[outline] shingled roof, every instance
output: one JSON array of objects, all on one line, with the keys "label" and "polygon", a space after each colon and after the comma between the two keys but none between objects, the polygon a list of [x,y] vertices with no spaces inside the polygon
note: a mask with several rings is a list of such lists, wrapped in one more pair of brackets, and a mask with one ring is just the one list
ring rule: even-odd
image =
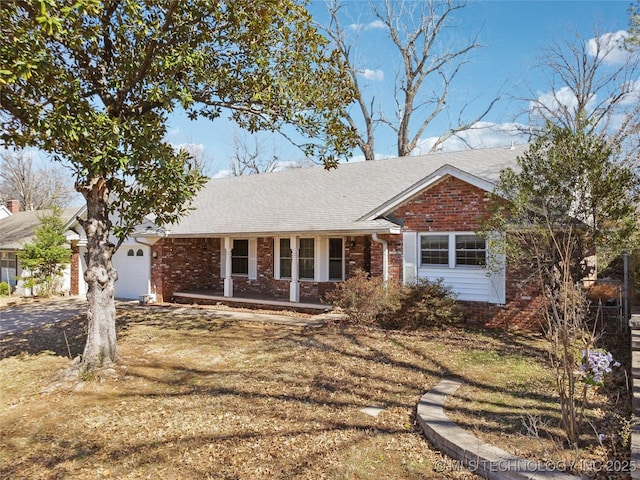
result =
[{"label": "shingled roof", "polygon": [[501,169],[516,166],[516,158],[525,152],[527,144],[513,147],[490,148],[342,164],[336,169],[328,171],[321,167],[210,180],[193,202],[193,210],[177,224],[167,228],[168,235],[178,237],[260,235],[308,233],[341,234],[394,231],[399,227],[382,217],[372,218],[366,216],[379,209],[447,165],[492,185],[497,182]]},{"label": "shingled roof", "polygon": [[[6,250],[13,251],[22,249],[24,244],[30,242],[35,234],[35,230],[41,225],[41,216],[49,212],[46,210],[37,210],[35,211],[27,211],[17,212],[7,217],[0,219],[0,250]],[[80,207],[63,209],[61,213],[62,220],[66,223],[75,217]],[[75,235],[75,232],[68,231],[66,236]]]}]

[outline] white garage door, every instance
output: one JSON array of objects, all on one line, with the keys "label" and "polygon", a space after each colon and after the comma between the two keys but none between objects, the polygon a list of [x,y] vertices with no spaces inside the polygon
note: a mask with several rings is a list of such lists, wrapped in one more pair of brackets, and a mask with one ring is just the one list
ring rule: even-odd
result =
[{"label": "white garage door", "polygon": [[149,293],[150,273],[150,267],[149,248],[141,245],[129,246],[123,245],[116,253],[113,257],[113,264],[118,273],[118,279],[115,286],[115,297],[126,299],[138,299],[142,295]]}]

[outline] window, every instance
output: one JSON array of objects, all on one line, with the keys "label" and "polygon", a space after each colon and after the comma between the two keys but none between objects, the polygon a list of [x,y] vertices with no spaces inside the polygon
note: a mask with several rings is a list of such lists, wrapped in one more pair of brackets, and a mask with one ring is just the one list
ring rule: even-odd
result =
[{"label": "window", "polygon": [[280,244],[280,278],[291,278],[292,252],[291,254],[290,239],[288,238],[283,238],[279,240]]},{"label": "window", "polygon": [[344,280],[345,262],[345,249],[344,238],[335,237],[333,238],[319,236],[303,238],[275,238],[273,246],[274,254],[273,272],[276,279],[291,280],[294,274],[293,270],[297,270],[296,279],[304,281],[325,282],[334,282]]},{"label": "window", "polygon": [[421,265],[449,265],[449,235],[426,235],[421,237],[420,247],[421,259]]},{"label": "window", "polygon": [[232,274],[237,275],[248,275],[249,271],[249,241],[245,239],[241,240],[233,239],[232,258]]},{"label": "window", "polygon": [[143,251],[142,249],[138,249],[136,253],[136,256],[140,256],[139,257],[143,256]]},{"label": "window", "polygon": [[15,285],[15,278],[17,275],[17,254],[10,252],[0,252],[0,280],[8,283],[11,285]]},{"label": "window", "polygon": [[134,256],[134,251],[133,249],[129,249],[127,253],[127,256]]},{"label": "window", "polygon": [[329,280],[343,280],[343,242],[341,238],[329,238]]},{"label": "window", "polygon": [[484,239],[474,234],[465,233],[461,234],[449,234],[423,235],[420,238],[420,265],[425,266],[439,266],[451,268],[458,267],[486,267],[486,243]]},{"label": "window", "polygon": [[456,266],[486,266],[486,245],[484,239],[475,235],[466,235],[456,235],[456,258],[455,262]]},{"label": "window", "polygon": [[304,238],[299,240],[299,277],[302,279],[314,279],[314,239],[312,238]]}]

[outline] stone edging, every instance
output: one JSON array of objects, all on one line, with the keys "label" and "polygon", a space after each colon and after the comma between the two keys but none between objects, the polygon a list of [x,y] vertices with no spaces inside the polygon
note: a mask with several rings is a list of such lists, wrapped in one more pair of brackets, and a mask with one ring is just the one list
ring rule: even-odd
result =
[{"label": "stone edging", "polygon": [[557,470],[550,470],[536,462],[512,455],[498,448],[485,443],[473,435],[467,432],[449,419],[445,413],[443,408],[446,397],[454,393],[460,387],[460,382],[448,379],[444,379],[430,391],[423,395],[418,404],[417,411],[418,422],[428,440],[444,453],[456,460],[457,464],[452,464],[452,469],[459,465],[463,465],[473,472],[491,480],[536,480],[549,479],[566,480],[580,478]]}]

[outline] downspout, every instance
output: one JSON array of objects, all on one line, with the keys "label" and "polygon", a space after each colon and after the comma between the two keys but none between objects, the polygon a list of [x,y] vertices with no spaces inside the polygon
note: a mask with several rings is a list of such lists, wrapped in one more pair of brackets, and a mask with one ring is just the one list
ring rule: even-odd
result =
[{"label": "downspout", "polygon": [[149,261],[149,282],[147,290],[152,290],[147,292],[148,297],[145,302],[148,301],[155,302],[157,294],[156,289],[156,285],[151,284],[152,269],[153,251],[153,244],[149,244],[144,242],[140,240],[134,236],[133,238],[134,242],[149,247],[149,254],[150,252]]},{"label": "downspout", "polygon": [[386,240],[379,238],[377,233],[372,233],[372,240],[383,245],[383,281],[387,282],[388,278],[388,251],[389,253],[388,244]]}]

